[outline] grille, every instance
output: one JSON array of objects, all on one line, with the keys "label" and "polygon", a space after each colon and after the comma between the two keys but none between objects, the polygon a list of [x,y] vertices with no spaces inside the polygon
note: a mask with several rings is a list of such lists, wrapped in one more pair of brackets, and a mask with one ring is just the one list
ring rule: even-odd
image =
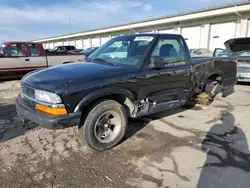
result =
[{"label": "grille", "polygon": [[34,98],[34,89],[32,89],[32,88],[22,84],[21,89],[23,94],[24,94],[29,97]]},{"label": "grille", "polygon": [[[22,92],[21,97],[22,95],[23,94],[31,98],[34,98],[34,89],[30,87],[23,84],[21,86],[21,94]],[[22,97],[22,101],[24,106],[26,106],[26,107],[31,109],[35,109],[35,103],[31,100],[28,99],[24,97]]]},{"label": "grille", "polygon": [[33,101],[23,98],[23,102],[24,106],[29,107],[27,108],[35,109],[35,103]]}]

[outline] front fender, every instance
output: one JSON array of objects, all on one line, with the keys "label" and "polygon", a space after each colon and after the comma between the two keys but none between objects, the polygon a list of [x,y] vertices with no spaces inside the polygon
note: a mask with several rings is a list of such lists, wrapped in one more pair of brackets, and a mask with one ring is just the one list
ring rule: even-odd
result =
[{"label": "front fender", "polygon": [[80,112],[89,104],[93,101],[99,98],[104,97],[110,95],[118,94],[123,95],[129,98],[133,103],[135,102],[135,98],[133,94],[128,90],[123,88],[117,87],[112,87],[110,88],[106,88],[97,90],[85,96],[77,105],[74,110],[74,112]]}]

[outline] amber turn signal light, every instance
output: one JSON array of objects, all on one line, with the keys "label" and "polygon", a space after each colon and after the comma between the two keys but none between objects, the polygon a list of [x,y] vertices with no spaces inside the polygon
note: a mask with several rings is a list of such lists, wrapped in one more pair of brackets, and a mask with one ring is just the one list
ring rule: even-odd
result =
[{"label": "amber turn signal light", "polygon": [[66,115],[67,113],[66,109],[61,107],[62,108],[52,108],[38,104],[36,104],[36,109],[40,111],[51,115],[56,115],[54,116],[59,115]]}]

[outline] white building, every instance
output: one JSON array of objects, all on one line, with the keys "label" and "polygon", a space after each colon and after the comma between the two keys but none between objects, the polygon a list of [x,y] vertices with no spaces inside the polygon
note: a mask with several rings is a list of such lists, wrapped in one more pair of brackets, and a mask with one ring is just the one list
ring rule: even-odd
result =
[{"label": "white building", "polygon": [[92,46],[100,46],[112,37],[122,34],[137,33],[174,33],[181,34],[185,39],[190,49],[191,48],[208,48],[212,50],[216,48],[224,47],[223,43],[230,38],[250,36],[250,2],[243,2],[241,3],[233,4],[217,7],[210,8],[182,14],[172,15],[164,17],[132,23],[88,31],[58,36],[37,40],[34,41],[44,43],[45,48],[52,48],[59,45],[67,45],[69,44],[74,45],[79,49],[83,48],[85,49]]}]

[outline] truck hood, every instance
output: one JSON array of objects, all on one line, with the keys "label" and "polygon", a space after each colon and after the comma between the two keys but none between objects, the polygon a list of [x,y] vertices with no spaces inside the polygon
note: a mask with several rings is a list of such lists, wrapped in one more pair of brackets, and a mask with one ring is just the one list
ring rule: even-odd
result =
[{"label": "truck hood", "polygon": [[244,51],[250,51],[250,37],[243,37],[241,38],[237,38],[231,39],[225,42],[224,44],[226,47],[229,53],[232,54]]},{"label": "truck hood", "polygon": [[32,72],[23,77],[22,82],[25,84],[38,89],[49,91],[54,91],[58,86],[72,82],[76,81],[79,82],[89,82],[93,80],[102,80],[114,76],[125,75],[129,73],[135,72],[135,69],[130,67],[124,66],[116,66],[97,63],[85,62],[78,62],[80,63],[75,63],[60,65],[52,66],[52,67]]}]

